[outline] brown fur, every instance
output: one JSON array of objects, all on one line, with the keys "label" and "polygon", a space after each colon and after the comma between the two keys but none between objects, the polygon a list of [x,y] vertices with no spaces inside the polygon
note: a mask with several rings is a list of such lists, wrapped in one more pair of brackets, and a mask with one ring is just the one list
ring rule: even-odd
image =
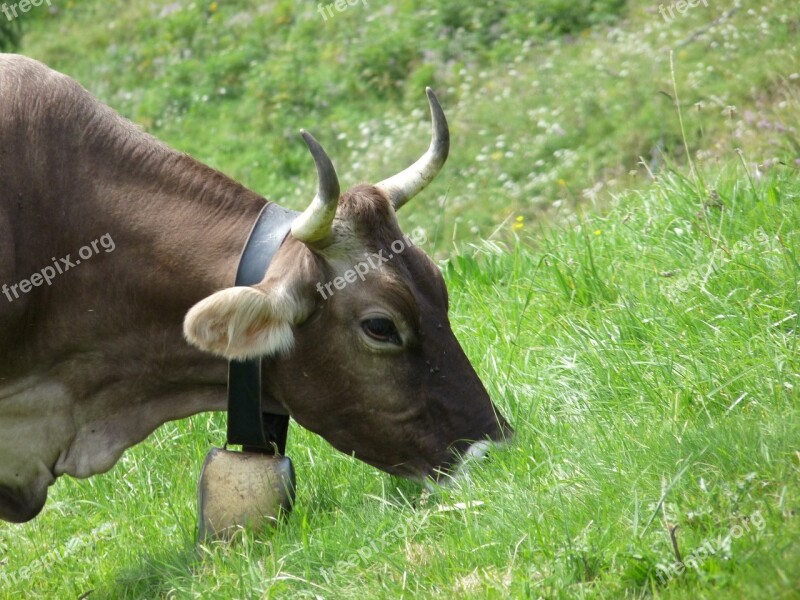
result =
[{"label": "brown fur", "polygon": [[[34,517],[44,504],[48,486],[63,473],[83,478],[110,469],[125,449],[138,442],[165,421],[225,407],[226,361],[213,355],[263,356],[269,395],[265,410],[289,412],[299,423],[322,435],[338,448],[392,473],[420,477],[449,466],[470,439],[501,438],[506,428],[448,326],[446,289],[439,270],[419,249],[411,248],[325,301],[315,287],[339,275],[370,252],[386,251],[403,236],[387,198],[369,184],[355,187],[342,197],[334,224],[334,242],[323,249],[310,248],[290,236],[281,247],[262,283],[248,289],[231,288],[241,249],[265,200],[227,177],[162,144],[97,101],[75,82],[30,59],[0,54],[0,285],[16,283],[105,234],[114,237],[115,251],[98,255],[11,303],[0,294],[0,519],[23,521]],[[405,341],[402,348],[377,345],[363,333],[362,321],[377,312],[394,320]],[[193,348],[183,339],[185,317],[187,338],[208,352]]]}]

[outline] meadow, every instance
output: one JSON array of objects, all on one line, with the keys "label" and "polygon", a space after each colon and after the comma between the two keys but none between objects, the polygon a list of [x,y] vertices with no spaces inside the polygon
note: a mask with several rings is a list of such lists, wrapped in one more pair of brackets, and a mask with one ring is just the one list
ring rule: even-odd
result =
[{"label": "meadow", "polygon": [[101,477],[58,480],[42,515],[27,525],[0,524],[0,598],[800,598],[800,361],[798,357],[800,246],[800,5],[772,0],[675,4],[631,1],[495,0],[479,7],[451,0],[360,1],[341,11],[287,0],[227,2],[53,1],[19,17],[19,50],[73,76],[98,97],[157,136],[282,204],[299,209],[314,195],[313,169],[297,131],[305,126],[327,147],[345,185],[380,179],[413,160],[428,145],[424,85],[436,88],[451,123],[454,150],[442,176],[399,215],[405,230],[421,229],[449,284],[452,326],[496,403],[517,429],[514,442],[471,467],[464,477],[431,493],[337,453],[320,438],[292,425],[288,450],[298,473],[298,498],[292,515],[273,531],[243,533],[232,543],[196,544],[196,482],[206,451],[224,442],[225,415],[208,413],[164,426]]}]

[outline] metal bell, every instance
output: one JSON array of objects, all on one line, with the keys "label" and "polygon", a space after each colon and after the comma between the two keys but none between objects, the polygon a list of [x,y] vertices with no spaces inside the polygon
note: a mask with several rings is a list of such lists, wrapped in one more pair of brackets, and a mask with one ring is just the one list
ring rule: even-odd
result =
[{"label": "metal bell", "polygon": [[207,455],[202,468],[198,487],[199,541],[203,542],[215,539],[230,539],[241,527],[256,530],[262,529],[267,523],[275,525],[281,516],[290,512],[295,499],[296,480],[293,466],[289,457],[252,452],[241,452],[218,448],[212,448]]}]

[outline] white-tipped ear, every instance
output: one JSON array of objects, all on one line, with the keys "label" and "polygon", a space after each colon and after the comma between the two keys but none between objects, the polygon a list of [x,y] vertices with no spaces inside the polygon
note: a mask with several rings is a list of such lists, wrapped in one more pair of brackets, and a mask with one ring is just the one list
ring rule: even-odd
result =
[{"label": "white-tipped ear", "polygon": [[269,296],[251,287],[233,287],[218,292],[203,300],[190,309],[184,320],[184,335],[189,342],[202,350],[231,359],[240,360],[273,355],[290,350],[295,342],[290,320]]}]

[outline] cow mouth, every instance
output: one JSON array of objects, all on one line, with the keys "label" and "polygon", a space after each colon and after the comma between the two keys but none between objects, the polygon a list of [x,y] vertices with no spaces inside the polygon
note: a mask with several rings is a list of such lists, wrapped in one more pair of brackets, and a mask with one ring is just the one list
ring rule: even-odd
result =
[{"label": "cow mouth", "polygon": [[24,523],[29,521],[36,517],[41,511],[46,501],[46,494],[41,498],[30,496],[20,493],[16,493],[8,488],[0,486],[0,519],[15,523]]},{"label": "cow mouth", "polygon": [[486,439],[462,444],[458,449],[453,449],[445,463],[435,465],[425,462],[424,464],[402,463],[389,466],[368,460],[360,459],[383,471],[395,476],[422,484],[427,487],[434,485],[446,485],[450,482],[461,478],[474,465],[484,460],[494,450],[501,449],[508,445],[510,439],[503,439],[497,440]]},{"label": "cow mouth", "polygon": [[463,477],[474,465],[478,464],[487,458],[493,450],[501,449],[507,446],[509,442],[509,439],[497,440],[489,440],[487,439],[474,442],[467,447],[463,452],[459,453],[457,460],[447,474],[446,481],[457,480]]},{"label": "cow mouth", "polygon": [[486,438],[481,440],[461,443],[452,449],[452,460],[442,466],[436,468],[433,473],[426,478],[427,482],[434,484],[447,485],[464,477],[473,466],[482,462],[494,451],[507,447],[513,438],[513,430],[506,425],[502,428],[496,438]]}]

